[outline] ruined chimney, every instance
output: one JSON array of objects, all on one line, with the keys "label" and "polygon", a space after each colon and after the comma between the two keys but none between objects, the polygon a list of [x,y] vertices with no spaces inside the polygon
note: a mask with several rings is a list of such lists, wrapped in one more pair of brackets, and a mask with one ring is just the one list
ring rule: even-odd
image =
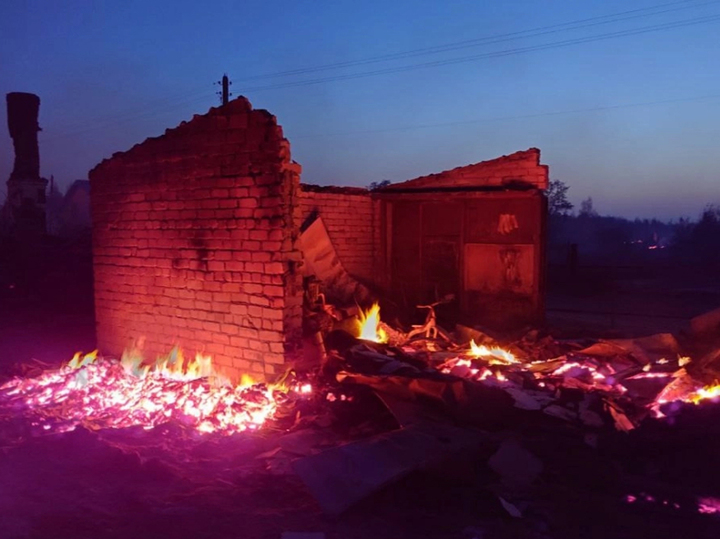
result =
[{"label": "ruined chimney", "polygon": [[6,95],[9,134],[13,140],[15,155],[14,167],[7,183],[7,214],[11,222],[11,229],[18,234],[44,234],[46,229],[46,216],[45,209],[47,180],[40,177],[38,138],[37,134],[39,130],[38,119],[40,100],[37,94],[14,92]]}]

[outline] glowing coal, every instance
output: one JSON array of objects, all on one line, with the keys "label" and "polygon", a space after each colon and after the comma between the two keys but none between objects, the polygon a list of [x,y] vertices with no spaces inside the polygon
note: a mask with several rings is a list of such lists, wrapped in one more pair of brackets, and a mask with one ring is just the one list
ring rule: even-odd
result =
[{"label": "glowing coal", "polygon": [[[259,428],[276,413],[278,405],[288,397],[282,388],[251,383],[247,380],[237,386],[233,386],[213,372],[211,358],[199,356],[193,361],[186,362],[179,350],[174,350],[171,354],[152,365],[144,365],[139,355],[132,353],[124,354],[122,360],[98,359],[94,353],[83,356],[79,354],[69,363],[58,370],[46,372],[35,378],[16,378],[0,387],[0,409],[13,410],[13,415],[25,417],[32,426],[42,431],[61,432],[72,430],[80,425],[93,429],[141,426],[147,429],[173,421],[205,433],[231,434]],[[302,386],[302,394],[311,392],[310,386]]]},{"label": "glowing coal", "polygon": [[645,408],[656,417],[665,417],[659,407],[669,403],[686,403],[699,404],[704,402],[720,400],[720,381],[705,386],[690,376],[685,368],[692,360],[687,357],[677,357],[678,369],[673,372],[653,370],[658,366],[664,366],[671,363],[666,359],[644,365],[639,373],[623,375],[615,371],[611,364],[583,354],[569,354],[547,361],[530,361],[502,348],[481,346],[472,341],[469,348],[436,367],[441,372],[482,383],[516,385],[523,379],[526,385],[531,384],[527,375],[531,376],[536,388],[551,392],[558,387],[576,388],[588,392],[597,392],[615,399],[629,400],[627,382],[646,380],[661,385],[656,397],[649,403],[645,402],[636,406]]}]

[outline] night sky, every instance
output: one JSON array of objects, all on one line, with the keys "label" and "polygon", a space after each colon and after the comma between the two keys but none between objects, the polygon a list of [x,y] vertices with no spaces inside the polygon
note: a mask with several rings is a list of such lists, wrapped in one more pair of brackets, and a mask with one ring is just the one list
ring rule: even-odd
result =
[{"label": "night sky", "polygon": [[[303,165],[304,183],[366,186],[376,180],[400,181],[536,146],[542,150],[542,161],[550,165],[551,177],[568,183],[574,204],[591,195],[599,213],[629,217],[696,218],[707,203],[720,203],[718,152],[720,133],[720,1],[515,0],[502,2],[417,0],[353,1],[105,1],[5,0],[0,8],[0,92],[25,91],[40,95],[40,147],[42,176],[53,175],[63,189],[103,159],[218,104],[216,81],[227,71],[233,94],[247,96],[255,108],[266,108],[276,115],[290,141],[294,159]],[[0,199],[4,196],[13,156],[4,100],[0,112]]]}]

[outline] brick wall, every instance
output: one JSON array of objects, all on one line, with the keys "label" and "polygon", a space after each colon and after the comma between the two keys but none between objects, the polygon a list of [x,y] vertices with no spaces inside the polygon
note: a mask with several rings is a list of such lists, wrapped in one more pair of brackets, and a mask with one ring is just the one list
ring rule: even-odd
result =
[{"label": "brick wall", "polygon": [[311,185],[301,185],[300,203],[302,222],[315,215],[321,216],[341,263],[349,274],[367,283],[376,284],[381,231],[380,220],[379,203],[371,198],[368,190],[360,188],[342,187],[323,187]]},{"label": "brick wall", "polygon": [[540,150],[535,147],[530,149],[499,157],[494,159],[472,164],[390,185],[382,189],[383,193],[401,190],[419,190],[441,188],[476,188],[509,187],[547,189],[548,185],[548,166],[540,164]]},{"label": "brick wall", "polygon": [[299,165],[291,161],[289,147],[274,116],[263,110],[253,110],[247,100],[241,97],[134,147],[101,163],[90,172],[98,347],[105,353],[117,354],[141,337],[149,360],[179,344],[188,356],[200,351],[213,356],[217,366],[235,380],[244,372],[259,378],[271,377],[284,368],[285,354],[300,329],[302,289],[297,267],[300,256],[296,244],[299,217]]}]

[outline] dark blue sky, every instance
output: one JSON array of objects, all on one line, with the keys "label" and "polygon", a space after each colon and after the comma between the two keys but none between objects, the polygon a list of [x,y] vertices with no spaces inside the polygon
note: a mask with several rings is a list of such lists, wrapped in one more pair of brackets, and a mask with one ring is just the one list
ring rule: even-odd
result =
[{"label": "dark blue sky", "polygon": [[[720,68],[720,1],[623,0],[510,0],[505,2],[414,0],[356,1],[136,1],[4,1],[0,18],[0,92],[29,91],[41,96],[41,173],[48,178],[52,173],[63,187],[86,174],[98,162],[217,104],[213,83],[226,71],[234,82],[231,90],[276,115],[290,141],[294,158],[303,165],[303,182],[362,186],[384,179],[398,181],[538,146],[553,178],[567,182],[574,204],[591,195],[599,212],[630,217],[696,218],[706,203],[720,203]],[[0,113],[0,193],[11,170],[13,153],[3,104]],[[346,62],[351,65],[312,71],[308,69]],[[296,69],[300,74],[263,77]],[[410,51],[414,53],[390,59],[381,57]]]}]

